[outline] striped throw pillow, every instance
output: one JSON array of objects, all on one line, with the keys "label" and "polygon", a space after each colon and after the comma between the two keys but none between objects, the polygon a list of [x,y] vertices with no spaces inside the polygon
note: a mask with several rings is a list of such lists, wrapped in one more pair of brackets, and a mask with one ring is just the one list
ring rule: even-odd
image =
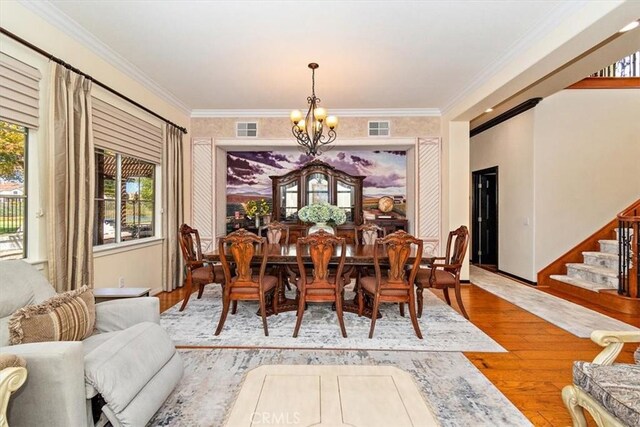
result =
[{"label": "striped throw pillow", "polygon": [[56,295],[40,304],[26,306],[16,311],[9,320],[10,343],[14,345],[26,343],[56,341],[81,341],[93,333],[95,325],[95,300],[92,292],[86,285],[79,289]]}]

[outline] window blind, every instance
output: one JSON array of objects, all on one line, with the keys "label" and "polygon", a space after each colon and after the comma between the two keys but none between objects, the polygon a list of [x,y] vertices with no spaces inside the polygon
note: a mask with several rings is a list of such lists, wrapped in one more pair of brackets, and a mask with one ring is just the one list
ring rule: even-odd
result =
[{"label": "window blind", "polygon": [[162,163],[162,129],[94,97],[92,109],[94,143],[96,147],[114,151],[121,154],[158,164]]},{"label": "window blind", "polygon": [[39,118],[39,82],[41,78],[41,74],[39,70],[12,57],[0,51],[0,120],[21,125],[31,129],[37,129]]}]

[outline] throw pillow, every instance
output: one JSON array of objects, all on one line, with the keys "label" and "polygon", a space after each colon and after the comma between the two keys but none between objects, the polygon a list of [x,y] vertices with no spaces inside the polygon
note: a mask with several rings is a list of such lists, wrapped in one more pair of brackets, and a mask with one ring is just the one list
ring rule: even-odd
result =
[{"label": "throw pillow", "polygon": [[10,342],[14,345],[26,343],[56,341],[82,341],[93,333],[95,325],[95,300],[92,292],[86,285],[79,289],[54,296],[40,304],[27,306],[17,310],[10,318],[9,323]]},{"label": "throw pillow", "polygon": [[26,360],[19,356],[11,354],[4,353],[0,355],[0,371],[7,368],[20,367],[26,367]]}]

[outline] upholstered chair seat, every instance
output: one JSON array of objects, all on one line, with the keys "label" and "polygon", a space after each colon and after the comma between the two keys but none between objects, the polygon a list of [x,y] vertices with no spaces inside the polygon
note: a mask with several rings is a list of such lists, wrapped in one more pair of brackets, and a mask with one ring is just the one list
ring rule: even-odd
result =
[{"label": "upholstered chair seat", "polygon": [[439,289],[445,287],[454,287],[456,283],[456,278],[455,273],[450,272],[438,269],[434,270],[432,274],[431,269],[426,269],[420,268],[417,274],[416,281],[423,283],[423,287],[431,287]]},{"label": "upholstered chair seat", "polygon": [[573,383],[580,387],[600,404],[610,413],[629,426],[640,426],[640,365],[623,364],[603,365],[579,361],[573,364]]},{"label": "upholstered chair seat", "polygon": [[[396,289],[387,287],[388,279],[383,276],[381,283],[382,287],[380,292],[384,295],[395,296],[406,296],[411,289]],[[367,277],[369,276],[360,278],[360,286],[362,286],[364,290],[371,294],[374,294],[376,290],[376,277]],[[408,286],[406,279],[403,283],[404,285]]]},{"label": "upholstered chair seat", "polygon": [[224,274],[221,265],[214,265],[212,266],[209,265],[193,269],[191,274],[194,281],[206,283],[214,283],[217,281],[222,281]]},{"label": "upholstered chair seat", "polygon": [[[278,281],[277,277],[269,275],[265,275],[262,280],[263,286],[265,292],[269,291],[276,287]],[[248,293],[256,293],[256,287],[243,287],[236,285],[237,277],[231,278],[231,282],[234,286],[234,292],[241,293],[243,292]],[[252,275],[252,281],[257,283],[259,280],[259,275]]]}]

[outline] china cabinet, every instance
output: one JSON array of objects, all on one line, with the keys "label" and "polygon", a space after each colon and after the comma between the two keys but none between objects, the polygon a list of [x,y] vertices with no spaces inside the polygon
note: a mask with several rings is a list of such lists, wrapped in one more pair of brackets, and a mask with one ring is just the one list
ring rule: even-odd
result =
[{"label": "china cabinet", "polygon": [[308,163],[303,167],[281,176],[271,176],[273,192],[273,219],[289,225],[292,237],[304,235],[304,231],[309,224],[302,223],[297,216],[298,210],[304,206],[314,203],[327,202],[344,210],[347,218],[346,223],[337,227],[338,235],[352,235],[354,227],[362,223],[362,187],[365,176],[355,176],[339,170],[319,160],[315,160]]}]

